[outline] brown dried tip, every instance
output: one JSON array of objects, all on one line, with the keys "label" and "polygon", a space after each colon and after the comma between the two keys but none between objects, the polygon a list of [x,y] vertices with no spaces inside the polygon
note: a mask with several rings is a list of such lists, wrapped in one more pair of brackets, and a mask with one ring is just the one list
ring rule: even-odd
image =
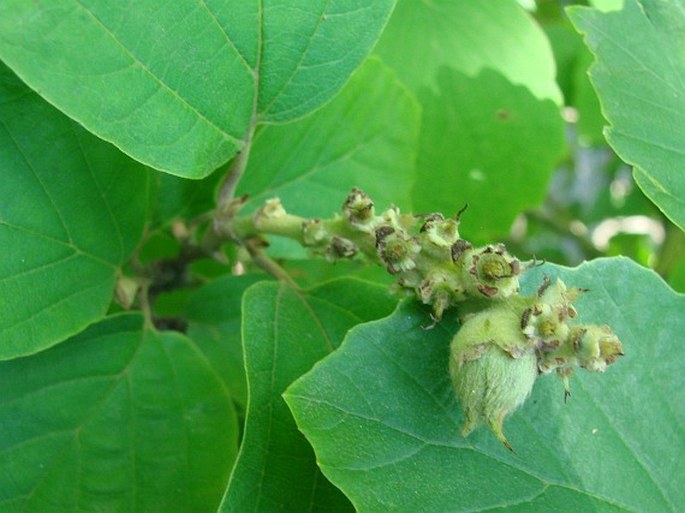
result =
[{"label": "brown dried tip", "polygon": [[472,244],[467,241],[463,239],[459,239],[452,245],[450,249],[451,257],[452,261],[455,262],[463,255],[465,251],[472,248]]}]

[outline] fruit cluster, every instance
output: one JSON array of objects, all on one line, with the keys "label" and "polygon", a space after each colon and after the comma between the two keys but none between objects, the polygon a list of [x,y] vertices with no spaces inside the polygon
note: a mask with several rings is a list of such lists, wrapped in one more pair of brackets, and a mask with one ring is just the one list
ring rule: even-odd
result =
[{"label": "fruit cluster", "polygon": [[466,318],[452,341],[450,356],[450,372],[455,388],[464,408],[465,418],[462,434],[466,437],[482,419],[507,448],[513,450],[502,431],[503,419],[523,403],[530,393],[537,376],[555,371],[564,381],[566,398],[570,395],[569,378],[576,367],[602,372],[623,353],[621,343],[608,326],[582,325],[569,324],[577,315],[572,303],[582,291],[581,289],[567,288],[561,279],[552,284],[547,278],[534,297],[520,296],[497,302],[485,309]]},{"label": "fruit cluster", "polygon": [[476,247],[459,235],[460,212],[452,219],[437,213],[419,216],[402,214],[394,205],[377,215],[371,197],[355,187],[342,206],[342,214],[327,220],[302,218],[288,214],[277,199],[270,200],[250,218],[235,219],[230,228],[233,235],[239,239],[262,234],[284,235],[298,240],[305,246],[333,261],[362,254],[384,266],[388,272],[397,277],[396,286],[432,308],[432,326],[440,320],[447,309],[456,307],[462,324],[451,344],[450,371],[455,390],[463,406],[466,418],[462,433],[467,436],[480,421],[484,421],[507,447],[511,448],[502,431],[503,419],[522,404],[530,393],[537,376],[555,371],[564,380],[566,397],[570,394],[568,379],[577,367],[602,372],[623,353],[619,340],[607,326],[573,325],[577,314],[573,303],[584,289],[568,288],[559,280],[554,284],[547,278],[534,296],[520,296],[519,277],[531,264],[524,265],[508,253],[502,243]]}]

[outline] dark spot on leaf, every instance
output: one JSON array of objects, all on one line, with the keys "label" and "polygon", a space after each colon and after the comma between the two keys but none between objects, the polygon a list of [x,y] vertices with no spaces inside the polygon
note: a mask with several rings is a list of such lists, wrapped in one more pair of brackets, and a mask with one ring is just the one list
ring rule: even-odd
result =
[{"label": "dark spot on leaf", "polygon": [[511,119],[511,112],[507,110],[503,109],[498,109],[496,112],[496,116],[498,120],[505,121]]}]

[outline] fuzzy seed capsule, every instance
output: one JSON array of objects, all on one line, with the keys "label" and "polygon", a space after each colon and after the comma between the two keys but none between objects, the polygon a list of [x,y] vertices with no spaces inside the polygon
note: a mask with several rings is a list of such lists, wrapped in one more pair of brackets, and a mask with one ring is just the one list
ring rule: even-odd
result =
[{"label": "fuzzy seed capsule", "polygon": [[496,436],[508,449],[513,450],[503,433],[502,426],[505,417],[513,412],[523,403],[530,393],[538,373],[535,350],[519,330],[520,314],[504,305],[497,305],[468,318],[452,340],[450,359],[450,373],[455,389],[464,409],[465,419],[462,434],[466,437],[482,420],[490,427]]},{"label": "fuzzy seed capsule", "polygon": [[521,329],[525,336],[534,343],[535,347],[543,352],[552,351],[561,346],[568,338],[570,328],[567,321],[576,317],[577,313],[572,304],[583,291],[584,289],[568,288],[560,278],[552,285],[550,278],[546,278],[537,293],[537,301],[524,312],[521,319]]},{"label": "fuzzy seed capsule", "polygon": [[450,248],[459,238],[458,228],[459,224],[455,219],[446,219],[440,214],[436,213],[427,216],[420,230],[426,240],[431,244],[439,248]]},{"label": "fuzzy seed capsule", "polygon": [[451,306],[466,299],[461,283],[456,276],[447,269],[438,267],[428,273],[425,279],[416,287],[415,291],[418,298],[423,304],[429,304],[433,306],[433,318],[436,322],[440,320],[445,310]]},{"label": "fuzzy seed capsule", "polygon": [[555,369],[581,367],[594,372],[604,372],[606,368],[624,354],[620,341],[608,326],[584,325],[579,325],[571,328],[566,342],[556,350],[541,354],[539,366],[541,373],[548,373]]},{"label": "fuzzy seed capsule", "polygon": [[549,351],[539,351],[538,358],[538,368],[541,375],[555,371],[562,378],[565,390],[565,399],[570,396],[570,386],[569,379],[572,375],[575,368],[580,367],[592,372],[604,372],[608,366],[615,362],[624,352],[620,341],[608,326],[584,325],[570,327],[567,339],[559,347]]}]

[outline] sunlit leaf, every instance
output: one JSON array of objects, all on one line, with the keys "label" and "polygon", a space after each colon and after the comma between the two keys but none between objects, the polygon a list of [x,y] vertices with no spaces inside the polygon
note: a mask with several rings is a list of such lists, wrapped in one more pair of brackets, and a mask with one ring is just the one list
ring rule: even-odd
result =
[{"label": "sunlit leaf", "polygon": [[413,190],[413,202],[417,212],[440,211],[452,216],[468,204],[461,230],[464,236],[472,240],[484,242],[507,233],[515,217],[523,210],[537,206],[544,200],[551,173],[563,147],[563,125],[558,108],[551,100],[539,101],[524,86],[514,86],[496,73],[487,70],[472,78],[444,67],[438,78],[440,89],[437,94],[424,90],[420,96],[424,113],[418,160],[418,177]]},{"label": "sunlit leaf", "polygon": [[685,43],[685,5],[679,0],[626,0],[623,10],[604,13],[598,10],[574,8],[569,11],[572,21],[585,36],[585,40],[597,59],[590,71],[590,76],[599,96],[604,115],[611,125],[605,132],[608,141],[622,159],[634,166],[634,178],[648,197],[681,229],[685,229],[685,155],[683,142],[685,138],[685,126],[682,121],[685,116],[685,54],[682,50]]},{"label": "sunlit leaf", "polygon": [[553,169],[563,150],[563,125],[559,109],[561,97],[555,78],[553,54],[543,32],[526,12],[515,2],[475,2],[467,0],[442,0],[427,2],[400,0],[375,50],[415,94],[422,106],[421,131],[417,162],[417,177],[412,194],[413,207],[418,212],[438,211],[453,214],[467,203],[474,208],[468,213],[477,219],[478,231],[467,235],[480,243],[506,233],[521,209],[537,206],[542,200]]},{"label": "sunlit leaf", "polygon": [[223,1],[179,0],[164,4],[151,0],[112,2],[97,0],[53,0],[48,3],[9,0],[0,4],[0,57],[29,85],[91,131],[146,164],[177,175],[194,178],[203,177],[228,160],[243,146],[244,139],[256,122],[284,122],[305,115],[333,97],[372,47],[392,8],[394,0],[241,0]]}]

